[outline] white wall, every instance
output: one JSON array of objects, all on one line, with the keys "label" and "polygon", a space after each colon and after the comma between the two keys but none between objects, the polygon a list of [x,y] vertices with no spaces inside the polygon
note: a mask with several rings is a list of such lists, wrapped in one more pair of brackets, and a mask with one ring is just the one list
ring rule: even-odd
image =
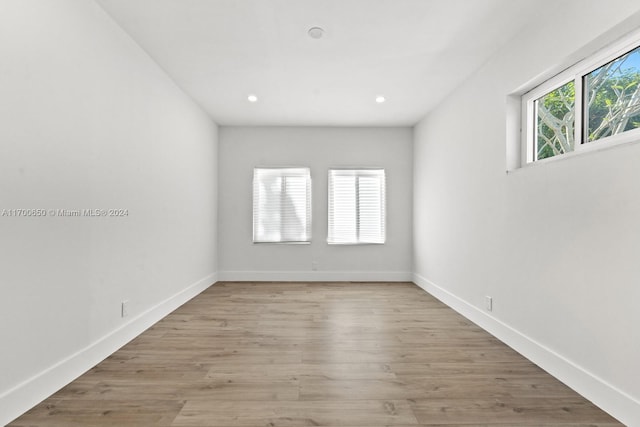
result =
[{"label": "white wall", "polygon": [[[576,0],[559,3],[502,50],[416,127],[414,151],[414,261],[416,282],[499,337],[628,425],[640,425],[640,269],[638,258],[640,251],[640,144],[634,143],[506,173],[506,144],[518,144],[507,127],[507,97],[528,83],[540,82],[640,24],[637,1],[590,1]],[[494,310],[488,313],[484,308],[485,295],[493,296]]]},{"label": "white wall", "polygon": [[[221,278],[237,280],[410,280],[412,241],[412,129],[404,128],[220,127],[220,154],[219,267]],[[311,168],[312,184],[312,244],[306,245],[252,244],[252,173],[255,166],[307,166]],[[328,167],[385,167],[387,177],[387,243],[383,245],[343,246],[327,244],[327,177]],[[312,261],[318,262],[318,271],[312,271]]]},{"label": "white wall", "polygon": [[[103,358],[171,310],[215,281],[216,264],[217,158],[217,127],[94,2],[83,0],[1,0],[0,13],[0,209],[47,209],[128,208],[128,217],[116,218],[41,217],[33,218],[0,216],[0,425],[6,423]],[[129,318],[119,317],[122,300],[130,300]]]}]

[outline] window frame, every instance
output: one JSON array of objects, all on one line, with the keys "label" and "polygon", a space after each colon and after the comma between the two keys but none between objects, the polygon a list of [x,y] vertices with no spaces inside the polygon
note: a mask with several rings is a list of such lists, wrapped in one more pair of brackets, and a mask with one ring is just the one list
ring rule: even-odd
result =
[{"label": "window frame", "polygon": [[[327,178],[327,245],[349,245],[353,246],[360,245],[385,245],[387,241],[387,209],[386,202],[387,198],[386,194],[387,178],[387,170],[383,167],[332,167],[328,169]],[[356,228],[356,241],[347,241],[343,242],[330,240],[331,234],[332,202],[332,171],[353,172],[356,178],[363,176],[374,176],[378,178],[382,178],[381,207],[380,215],[382,216],[381,220],[382,238],[382,242],[360,241],[361,230],[358,224]],[[356,217],[359,210],[359,205],[358,190],[356,190]],[[370,173],[375,171],[382,171],[381,175]],[[356,182],[356,188],[359,186]]]},{"label": "window frame", "polygon": [[[544,81],[521,96],[521,127],[522,131],[521,140],[521,165],[526,166],[560,159],[640,140],[640,128],[633,129],[592,141],[586,141],[586,128],[588,124],[585,118],[588,114],[588,106],[584,101],[584,80],[586,76],[595,70],[640,47],[640,31],[636,31],[623,37],[566,69],[558,74]],[[535,101],[566,84],[573,81],[575,86],[574,147],[572,151],[543,159],[537,159],[537,145],[535,139],[537,118],[535,108]]]},{"label": "window frame", "polygon": [[[312,228],[313,180],[311,174],[311,168],[304,166],[257,166],[253,168],[252,189],[252,243],[260,245],[265,244],[303,245],[311,244],[312,236]],[[306,225],[305,229],[306,231],[305,240],[256,240],[256,211],[256,201],[257,197],[256,192],[256,170],[271,170],[275,171],[279,170],[283,171],[290,170],[306,170],[308,179],[306,185]],[[280,193],[280,198],[285,197],[284,193]],[[287,178],[284,173],[279,176]],[[280,185],[286,186],[284,180]]]}]

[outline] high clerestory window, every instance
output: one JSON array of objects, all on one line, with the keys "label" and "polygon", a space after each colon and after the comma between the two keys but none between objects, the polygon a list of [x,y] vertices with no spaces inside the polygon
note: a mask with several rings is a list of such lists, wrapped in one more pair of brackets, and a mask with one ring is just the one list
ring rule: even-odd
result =
[{"label": "high clerestory window", "polygon": [[635,34],[584,60],[524,95],[522,99],[523,127],[525,134],[525,160],[529,163],[570,153],[594,148],[598,146],[631,141],[640,139],[640,36]]}]

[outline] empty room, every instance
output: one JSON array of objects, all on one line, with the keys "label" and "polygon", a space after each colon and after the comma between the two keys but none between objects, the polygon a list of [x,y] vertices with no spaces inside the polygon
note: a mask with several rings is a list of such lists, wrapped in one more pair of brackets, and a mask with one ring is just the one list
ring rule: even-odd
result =
[{"label": "empty room", "polygon": [[0,426],[406,427],[415,426],[640,426],[640,2],[627,0],[0,0]]}]

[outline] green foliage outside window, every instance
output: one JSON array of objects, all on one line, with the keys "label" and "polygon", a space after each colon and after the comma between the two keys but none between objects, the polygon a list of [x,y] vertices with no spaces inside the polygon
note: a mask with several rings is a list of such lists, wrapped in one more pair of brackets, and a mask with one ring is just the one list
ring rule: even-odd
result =
[{"label": "green foliage outside window", "polygon": [[[585,142],[590,142],[640,127],[640,47],[610,62],[586,75],[583,80],[584,87],[586,131]],[[573,151],[575,147],[574,135],[575,119],[575,82],[571,81],[535,100],[536,124],[535,140],[538,160]]]},{"label": "green foliage outside window", "polygon": [[614,135],[640,127],[640,72],[638,68],[640,64],[640,47],[593,71],[585,77],[585,92],[588,96],[588,135],[587,142]]},{"label": "green foliage outside window", "polygon": [[537,159],[543,159],[574,150],[575,99],[575,83],[571,81],[535,101],[537,113]]}]

